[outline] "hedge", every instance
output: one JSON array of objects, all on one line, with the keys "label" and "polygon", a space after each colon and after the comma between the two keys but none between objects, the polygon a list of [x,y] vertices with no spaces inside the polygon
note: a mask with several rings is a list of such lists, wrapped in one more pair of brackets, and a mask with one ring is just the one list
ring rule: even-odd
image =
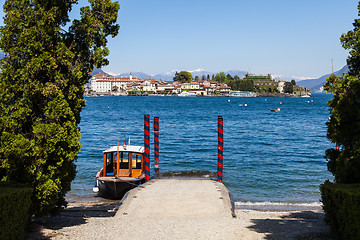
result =
[{"label": "hedge", "polygon": [[360,184],[336,184],[326,181],[324,184],[320,185],[321,196],[322,198],[323,207],[325,214],[325,220],[328,225],[330,225],[332,231],[337,239],[345,239],[350,240],[354,239],[360,240]]},{"label": "hedge", "polygon": [[25,234],[26,228],[29,222],[30,218],[29,209],[30,211],[32,189],[27,187],[12,185],[6,185],[2,182],[0,185],[0,239],[25,239]]}]

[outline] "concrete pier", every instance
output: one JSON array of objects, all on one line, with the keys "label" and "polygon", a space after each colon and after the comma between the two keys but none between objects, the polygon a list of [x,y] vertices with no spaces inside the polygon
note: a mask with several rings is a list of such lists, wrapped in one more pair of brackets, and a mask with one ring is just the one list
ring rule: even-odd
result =
[{"label": "concrete pier", "polygon": [[168,218],[184,218],[188,219],[209,218],[218,218],[227,217],[231,218],[233,215],[232,203],[228,191],[224,185],[212,180],[201,180],[163,179],[155,179],[131,191],[126,198],[118,210],[117,215],[126,215],[134,217],[143,218],[161,219]]},{"label": "concrete pier", "polygon": [[238,239],[236,220],[233,216],[233,212],[231,200],[227,188],[221,183],[211,180],[202,180],[162,179],[155,179],[135,189],[131,190],[119,208],[115,216],[121,223],[121,234],[122,239],[128,238],[135,239],[223,239]]}]

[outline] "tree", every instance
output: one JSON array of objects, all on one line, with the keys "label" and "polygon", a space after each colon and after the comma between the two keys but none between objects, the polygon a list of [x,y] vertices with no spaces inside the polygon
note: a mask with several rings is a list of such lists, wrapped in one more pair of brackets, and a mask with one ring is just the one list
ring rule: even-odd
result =
[{"label": "tree", "polygon": [[55,213],[66,205],[65,195],[70,189],[70,184],[76,173],[75,161],[81,146],[79,142],[80,136],[80,113],[85,104],[84,97],[84,85],[89,79],[94,66],[99,68],[109,63],[105,58],[109,53],[106,36],[116,37],[119,27],[116,23],[119,4],[110,0],[89,0],[90,6],[82,7],[80,20],[75,20],[70,23],[69,13],[76,0],[51,1],[45,0],[7,0],[4,5],[4,25],[0,30],[0,47],[5,54],[0,63],[1,70],[0,83],[0,180],[20,182],[31,186],[34,190],[31,210],[37,215]]},{"label": "tree", "polygon": [[287,93],[293,93],[293,86],[294,86],[292,82],[285,82],[284,87],[284,92]]},{"label": "tree", "polygon": [[198,82],[199,81],[199,77],[197,76],[195,76],[195,81]]},{"label": "tree", "polygon": [[255,87],[254,88],[254,84],[252,80],[246,79],[245,80],[241,79],[237,76],[235,74],[234,79],[235,80],[228,80],[227,79],[226,84],[231,87],[232,90],[241,91],[254,91]]},{"label": "tree", "polygon": [[112,87],[112,91],[114,92],[118,92],[119,88],[119,87],[115,85],[115,86]]},{"label": "tree", "polygon": [[[353,24],[354,29],[342,35],[340,39],[343,47],[347,50],[350,50],[347,61],[349,68],[349,72],[344,74],[340,77],[331,74],[327,79],[324,88],[327,92],[333,93],[333,99],[328,102],[331,115],[327,124],[327,137],[332,143],[337,144],[335,148],[326,149],[325,157],[328,161],[328,170],[334,175],[336,183],[360,183],[360,79],[360,28],[360,19],[356,19]],[[360,2],[358,7],[360,10]]]},{"label": "tree", "polygon": [[230,81],[235,79],[229,74],[227,74],[225,80],[225,82]]},{"label": "tree", "polygon": [[191,73],[186,71],[182,71],[179,73],[176,72],[175,77],[172,79],[175,81],[177,81],[181,83],[191,83],[193,79],[193,78]]}]

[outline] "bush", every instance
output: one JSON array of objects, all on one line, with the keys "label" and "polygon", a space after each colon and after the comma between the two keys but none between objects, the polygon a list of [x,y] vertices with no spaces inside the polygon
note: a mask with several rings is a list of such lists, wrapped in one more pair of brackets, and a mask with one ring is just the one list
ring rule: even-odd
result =
[{"label": "bush", "polygon": [[30,218],[29,209],[30,211],[32,189],[27,187],[21,187],[12,185],[6,185],[2,183],[0,186],[0,239],[24,239],[25,235],[25,231]]},{"label": "bush", "polygon": [[327,181],[320,186],[323,208],[325,212],[325,219],[326,223],[330,226],[337,239],[345,239],[349,240],[356,239],[360,239],[360,184],[335,184]]}]

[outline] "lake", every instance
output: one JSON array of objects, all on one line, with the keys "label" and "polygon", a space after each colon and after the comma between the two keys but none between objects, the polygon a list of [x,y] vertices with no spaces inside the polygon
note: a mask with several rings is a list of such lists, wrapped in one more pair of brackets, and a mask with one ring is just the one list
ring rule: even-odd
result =
[{"label": "lake", "polygon": [[[319,185],[327,179],[332,179],[331,173],[327,171],[326,161],[323,157],[326,149],[333,146],[326,138],[326,122],[329,117],[329,108],[326,103],[333,97],[328,94],[313,94],[312,98],[290,97],[265,97],[247,98],[225,97],[129,97],[119,96],[95,97],[85,97],[87,104],[81,114],[81,140],[82,148],[76,163],[78,172],[67,198],[85,201],[96,201],[100,199],[92,191],[95,181],[95,174],[102,166],[102,151],[123,141],[130,138],[133,145],[143,145],[143,126],[144,114],[149,114],[152,122],[154,117],[160,117],[160,172],[197,170],[216,172],[217,168],[217,118],[220,114],[224,120],[224,160],[223,179],[237,205],[258,204],[301,204],[320,205]],[[154,176],[153,132],[151,132],[151,172]],[[279,112],[271,112],[269,108],[280,108]]]}]

